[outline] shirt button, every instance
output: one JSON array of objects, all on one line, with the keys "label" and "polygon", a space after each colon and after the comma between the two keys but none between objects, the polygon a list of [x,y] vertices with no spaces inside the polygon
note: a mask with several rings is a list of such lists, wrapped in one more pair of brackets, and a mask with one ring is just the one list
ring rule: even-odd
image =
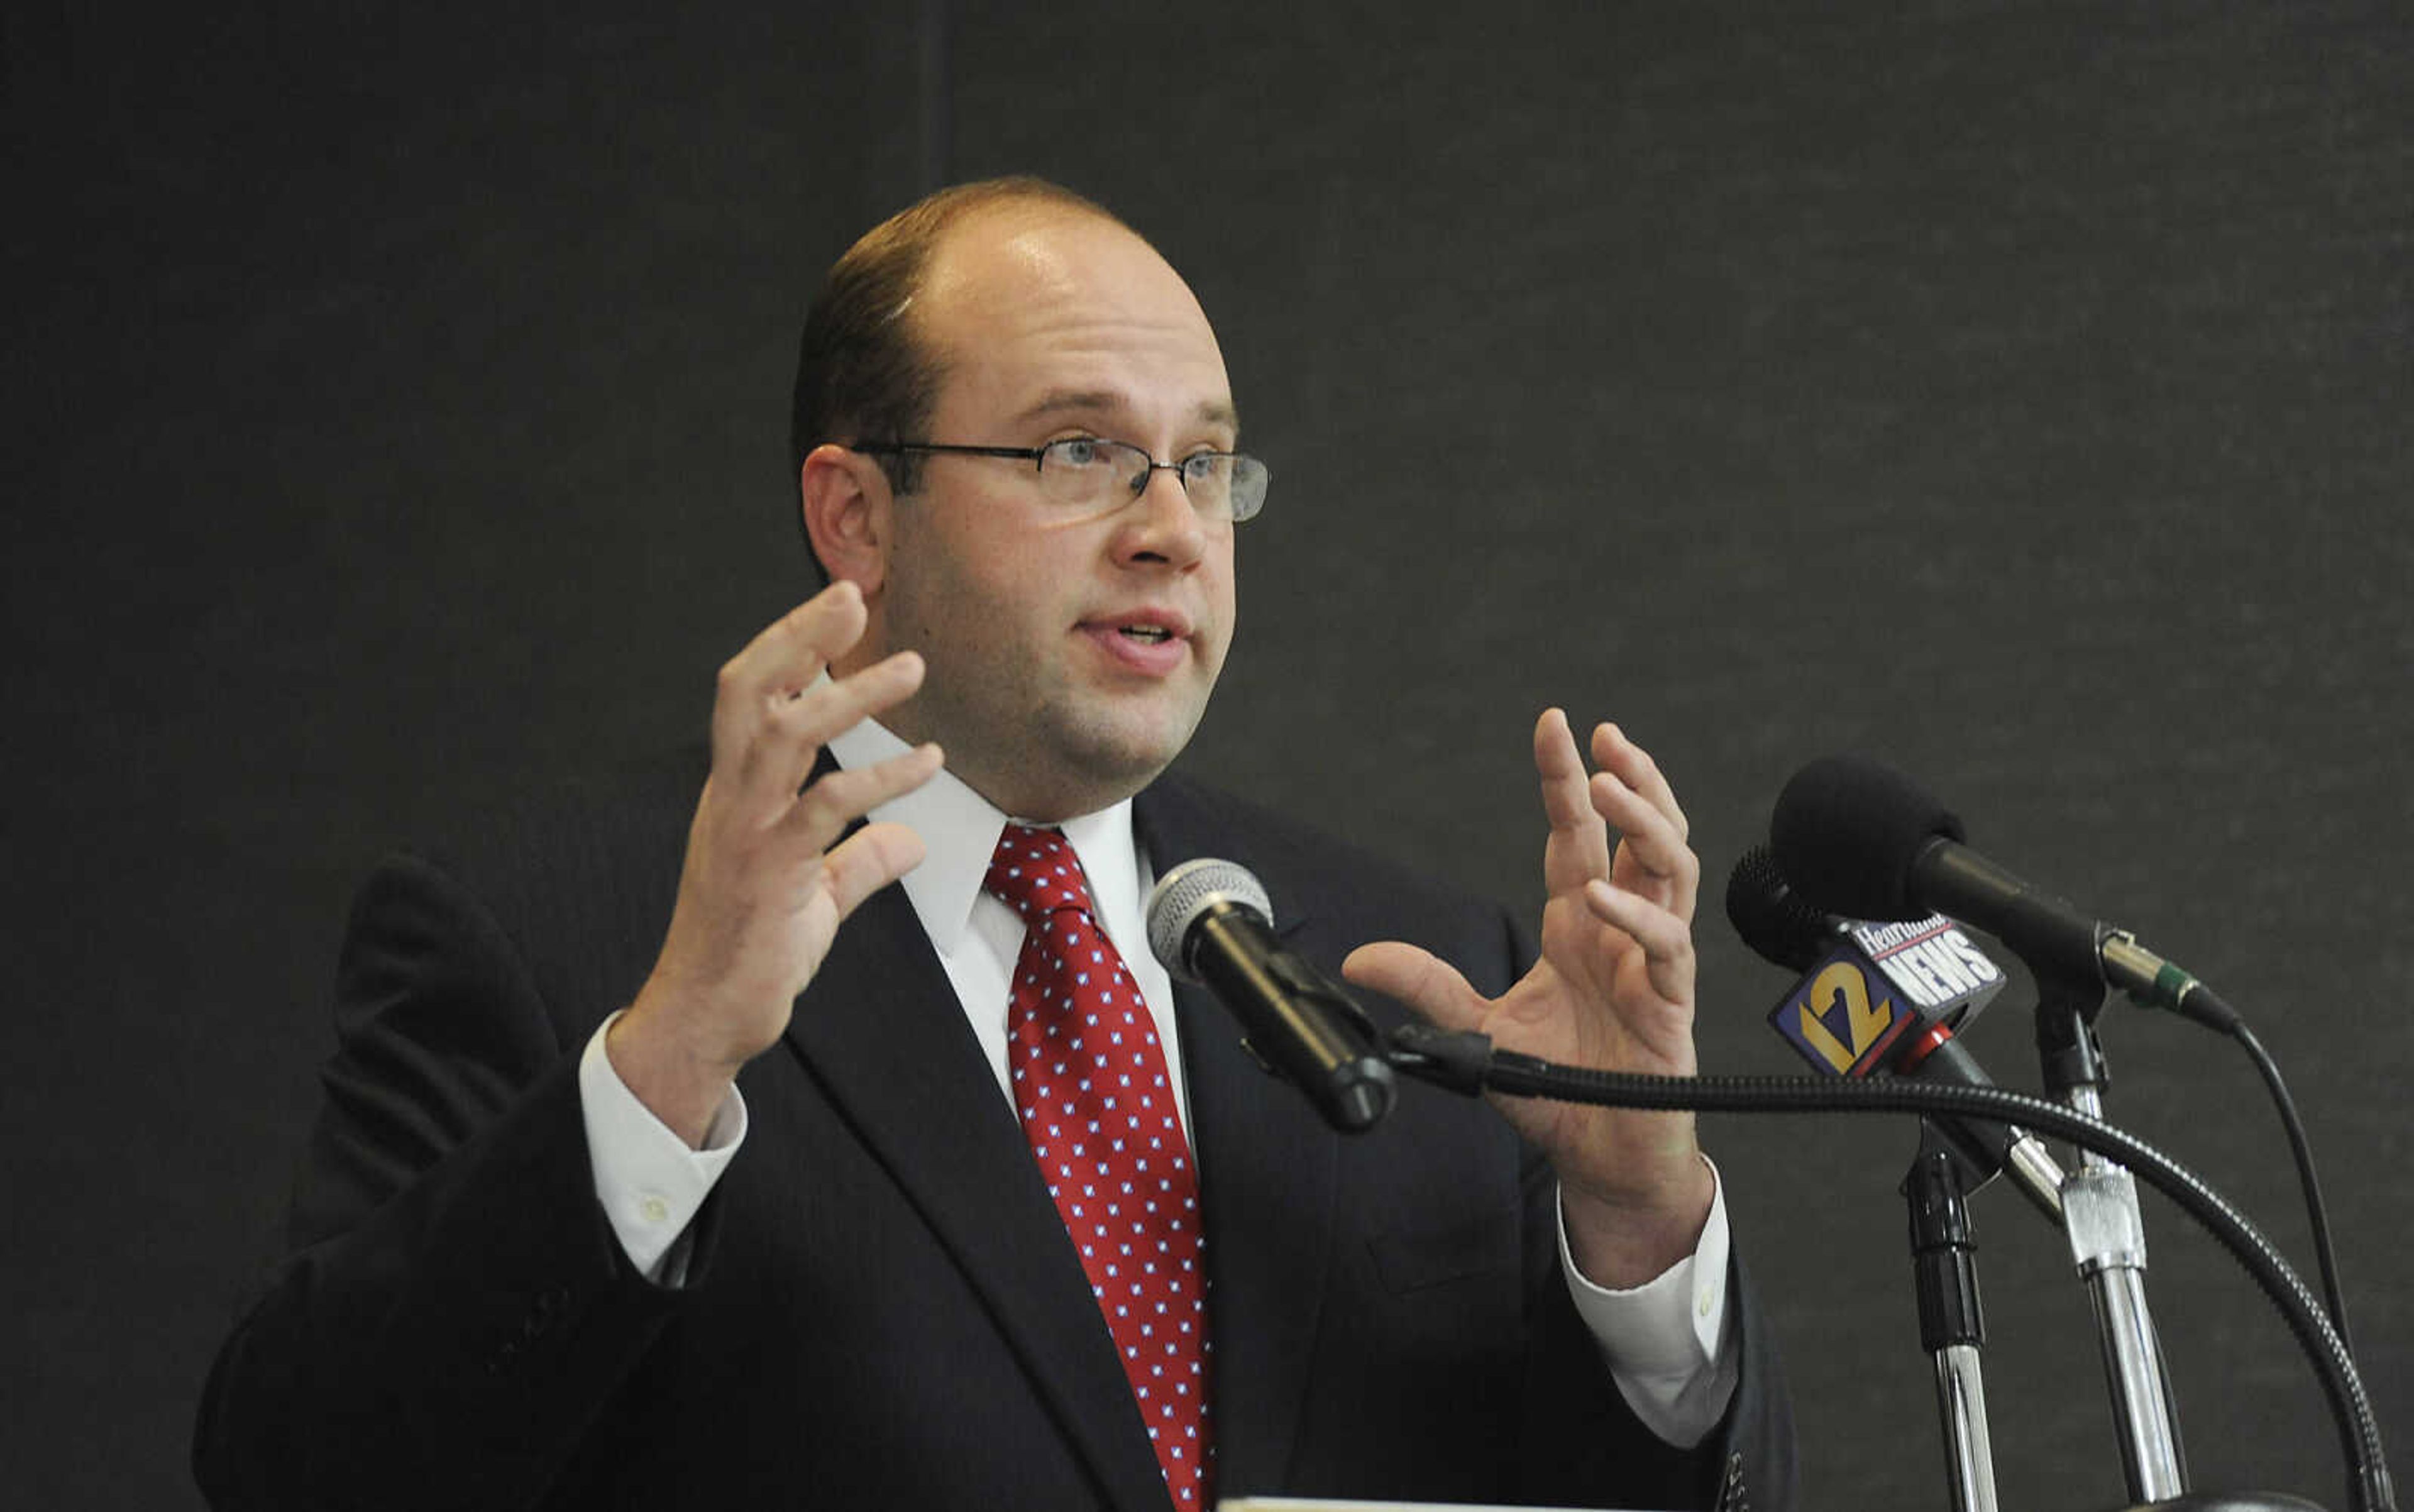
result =
[{"label": "shirt button", "polygon": [[1697,1315],[1707,1319],[1712,1310],[1712,1296],[1706,1290],[1697,1295]]},{"label": "shirt button", "polygon": [[[642,1200],[639,1205],[640,1214],[648,1223],[660,1223],[665,1221],[670,1213],[667,1203],[659,1195],[648,1194]],[[1706,1298],[1704,1306],[1706,1311],[1707,1306]]]}]

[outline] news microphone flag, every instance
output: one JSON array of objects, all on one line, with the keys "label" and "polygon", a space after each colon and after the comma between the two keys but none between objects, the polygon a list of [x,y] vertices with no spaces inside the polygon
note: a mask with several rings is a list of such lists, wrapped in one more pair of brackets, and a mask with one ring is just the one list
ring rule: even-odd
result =
[{"label": "news microphone flag", "polygon": [[1768,1014],[1769,1023],[1814,1069],[1830,1075],[1863,1078],[1884,1064],[1903,1034],[1930,1022],[1959,1028],[2004,986],[2003,971],[1974,946],[1955,921],[1937,915],[1915,921],[1854,924]]}]

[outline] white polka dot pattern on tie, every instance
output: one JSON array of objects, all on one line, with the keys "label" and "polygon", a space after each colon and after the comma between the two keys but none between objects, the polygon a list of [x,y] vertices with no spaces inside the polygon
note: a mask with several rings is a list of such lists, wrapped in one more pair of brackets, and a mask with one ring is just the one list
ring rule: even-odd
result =
[{"label": "white polka dot pattern on tie", "polygon": [[1008,825],[999,842],[984,887],[1018,911],[1026,927],[1009,1009],[1009,1061],[1018,1114],[1113,1339],[1177,1508],[1211,1506],[1213,1465],[1203,1248],[1195,1174],[1167,1079],[1166,1063],[1147,1006],[1122,958],[1095,921],[1084,876],[1060,831]]}]

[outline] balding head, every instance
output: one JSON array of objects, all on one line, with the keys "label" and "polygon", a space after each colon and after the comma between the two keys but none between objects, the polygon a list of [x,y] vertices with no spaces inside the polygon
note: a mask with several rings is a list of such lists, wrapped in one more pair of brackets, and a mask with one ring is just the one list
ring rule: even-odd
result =
[{"label": "balding head", "polygon": [[[1012,176],[954,186],[927,197],[868,232],[830,268],[805,320],[792,399],[790,483],[815,446],[830,442],[891,441],[917,435],[927,424],[943,373],[942,360],[921,337],[916,308],[928,272],[943,243],[968,222],[1072,216],[1124,226],[1120,218],[1082,195],[1038,177]],[[883,457],[881,466],[899,493],[911,493],[918,485],[918,457]]]}]

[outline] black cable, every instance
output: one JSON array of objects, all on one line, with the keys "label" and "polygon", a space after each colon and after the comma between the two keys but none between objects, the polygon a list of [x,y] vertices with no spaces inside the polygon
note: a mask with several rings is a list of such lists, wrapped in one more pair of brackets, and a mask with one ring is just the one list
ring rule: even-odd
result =
[{"label": "black cable", "polygon": [[1446,1034],[1424,1025],[1408,1025],[1393,1032],[1392,1063],[1401,1070],[1465,1093],[1486,1087],[1502,1093],[1646,1109],[1734,1112],[1876,1112],[1949,1114],[2018,1123],[2121,1161],[2173,1201],[2225,1245],[2276,1307],[2311,1361],[2329,1401],[2348,1469],[2351,1504],[2362,1512],[2392,1512],[2395,1505],[2377,1427],[2355,1366],[2328,1315],[2270,1241],[2204,1181],[2136,1136],[2054,1102],[2003,1088],[1922,1083],[1900,1079],[1871,1081],[1788,1078],[1673,1078],[1561,1067],[1492,1047],[1482,1036]]},{"label": "black cable", "polygon": [[[2236,1040],[2246,1052],[2269,1091],[2287,1135],[2308,1214],[2330,1319],[2336,1332],[2352,1352],[2344,1303],[2327,1216],[2308,1142],[2292,1100],[2272,1057],[2234,1009],[2177,964],[2154,958],[2158,964],[2151,989],[2125,989],[2132,1001],[2151,1010],[2166,1010]],[[2134,942],[2123,936],[2121,942],[2134,948]]]},{"label": "black cable", "polygon": [[2327,1214],[2310,1147],[2297,1110],[2275,1064],[2259,1040],[2242,1021],[2233,1021],[2229,1027],[2231,1035],[2246,1052],[2268,1088],[2287,1135],[2307,1208],[2318,1268],[2330,1320],[2344,1347],[2353,1352]]}]

